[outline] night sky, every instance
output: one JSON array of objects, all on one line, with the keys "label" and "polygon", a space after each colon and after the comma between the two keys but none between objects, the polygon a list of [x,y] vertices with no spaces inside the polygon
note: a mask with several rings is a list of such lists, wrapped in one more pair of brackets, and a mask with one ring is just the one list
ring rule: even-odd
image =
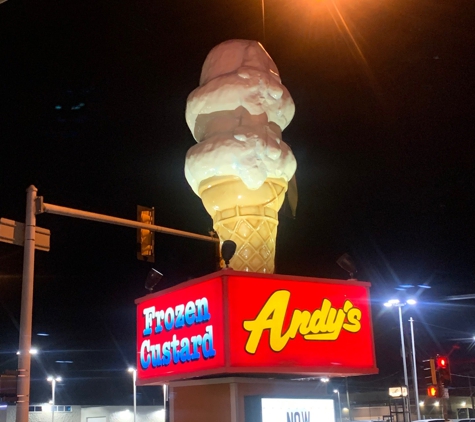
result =
[{"label": "night sky", "polygon": [[[473,361],[474,300],[448,301],[447,296],[475,293],[475,202],[474,99],[475,3],[471,0],[327,0],[266,0],[264,32],[260,1],[203,0],[199,1],[9,0],[0,5],[0,216],[24,222],[26,188],[33,183],[46,202],[135,220],[137,205],[154,206],[157,225],[203,234],[211,230],[211,219],[185,180],[183,168],[186,152],[195,142],[183,118],[187,95],[197,87],[202,64],[209,50],[222,41],[235,38],[260,40],[274,60],[296,104],[296,116],[282,135],[297,157],[298,208],[295,220],[281,210],[275,270],[281,274],[337,278],[348,278],[335,261],[345,252],[352,256],[358,269],[358,279],[372,282],[374,334],[380,376],[350,378],[350,387],[361,392],[402,378],[397,311],[383,310],[382,302],[394,296],[419,298],[418,308],[404,311],[404,320],[414,317],[418,360],[451,352],[453,374],[468,375]],[[51,252],[37,252],[32,343],[41,350],[32,362],[32,402],[48,401],[51,391],[45,375],[55,373],[65,378],[57,387],[57,404],[132,404],[132,383],[126,367],[134,363],[135,331],[135,299],[145,295],[144,280],[152,264],[136,260],[136,230],[53,215],[38,215],[37,225],[51,230]],[[16,368],[23,248],[0,243],[0,370]],[[165,275],[160,289],[215,271],[214,244],[202,241],[156,234],[156,268]],[[161,401],[158,387],[139,387],[138,404]],[[455,386],[466,387],[467,378],[454,377]],[[401,285],[415,286],[395,291]]]}]

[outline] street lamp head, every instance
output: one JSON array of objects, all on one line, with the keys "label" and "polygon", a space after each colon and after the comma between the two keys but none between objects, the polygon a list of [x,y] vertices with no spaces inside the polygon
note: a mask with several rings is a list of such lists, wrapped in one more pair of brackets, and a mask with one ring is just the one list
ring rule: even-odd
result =
[{"label": "street lamp head", "polygon": [[56,381],[56,382],[60,382],[62,381],[62,377],[58,376],[54,377],[55,376],[48,376],[47,379],[47,381],[51,382]]},{"label": "street lamp head", "polygon": [[[31,354],[29,355],[37,355],[38,353],[38,349],[36,348],[31,348],[29,353]],[[20,355],[20,351],[18,351],[17,350],[16,355]]]},{"label": "street lamp head", "polygon": [[384,306],[389,307],[395,306],[399,305],[400,301],[397,299],[392,299],[388,300],[385,304],[384,302]]},{"label": "street lamp head", "polygon": [[335,389],[334,388],[333,393],[339,393],[339,390]]},{"label": "street lamp head", "polygon": [[128,372],[132,372],[131,373],[136,371],[136,369],[132,367],[129,367],[128,370]]},{"label": "street lamp head", "polygon": [[414,299],[409,299],[404,302],[400,302],[400,300],[398,299],[391,299],[384,303],[384,306],[387,307],[394,307],[392,306],[398,307],[402,307],[406,305],[414,305],[418,302]]},{"label": "street lamp head", "polygon": [[322,382],[327,383],[331,380],[327,377],[322,377],[320,380]]}]

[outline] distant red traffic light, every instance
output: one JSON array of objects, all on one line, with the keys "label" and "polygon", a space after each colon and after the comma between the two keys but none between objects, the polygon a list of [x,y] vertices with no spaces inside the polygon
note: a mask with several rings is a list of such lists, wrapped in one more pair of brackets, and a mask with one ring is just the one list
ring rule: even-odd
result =
[{"label": "distant red traffic light", "polygon": [[447,369],[448,365],[448,359],[445,357],[438,356],[436,359],[437,369]]},{"label": "distant red traffic light", "polygon": [[436,359],[436,368],[439,382],[443,384],[445,386],[443,387],[448,387],[451,383],[451,378],[450,363],[448,358],[443,356],[437,356]]}]

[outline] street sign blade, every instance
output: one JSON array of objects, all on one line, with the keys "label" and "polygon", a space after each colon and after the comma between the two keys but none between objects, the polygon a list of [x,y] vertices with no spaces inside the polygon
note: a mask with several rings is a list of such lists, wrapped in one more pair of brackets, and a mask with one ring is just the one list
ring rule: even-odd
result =
[{"label": "street sign blade", "polygon": [[[16,221],[4,218],[0,218],[0,242],[3,242],[23,246],[24,245],[25,227],[24,223],[16,222]],[[39,227],[35,227],[35,249],[46,251],[50,251],[50,231],[51,230]]]},{"label": "street sign blade", "polygon": [[50,250],[50,238],[51,234],[49,229],[42,228],[37,226],[35,232],[36,232],[35,241],[35,248],[39,250],[46,251],[46,252]]},{"label": "street sign blade", "polygon": [[17,245],[23,246],[24,242],[24,224],[11,220],[4,218],[0,218],[0,241]]}]

